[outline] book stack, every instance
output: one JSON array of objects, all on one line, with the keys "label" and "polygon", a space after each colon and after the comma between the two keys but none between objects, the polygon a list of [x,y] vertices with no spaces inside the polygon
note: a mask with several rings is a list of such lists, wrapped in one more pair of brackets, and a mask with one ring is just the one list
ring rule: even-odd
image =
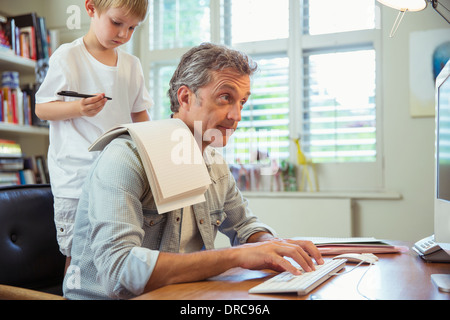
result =
[{"label": "book stack", "polygon": [[36,86],[30,84],[21,87],[23,88],[7,86],[2,86],[0,89],[0,123],[5,123],[21,125],[39,126],[48,127],[48,122],[40,120],[35,114],[35,100]]},{"label": "book stack", "polygon": [[205,201],[204,194],[211,184],[211,180],[199,146],[195,140],[193,135],[185,123],[178,119],[163,120],[126,124],[111,129],[93,143],[89,151],[102,151],[114,138],[128,133],[135,142],[149,182],[158,211],[161,214]]},{"label": "book stack", "polygon": [[370,253],[374,254],[381,253],[401,253],[408,252],[409,248],[405,246],[394,246],[389,244],[384,241],[371,237],[361,237],[341,238],[319,237],[298,237],[293,240],[307,240],[312,241],[321,253],[323,256],[331,255],[335,255],[353,253]]},{"label": "book stack", "polygon": [[24,164],[20,145],[10,140],[0,140],[0,186],[11,185],[21,185],[19,171],[24,169]]},{"label": "book stack", "polygon": [[48,171],[45,159],[43,156],[38,156],[24,157],[20,145],[16,141],[0,139],[0,187],[4,186],[19,185],[42,183],[49,183],[49,178]]}]

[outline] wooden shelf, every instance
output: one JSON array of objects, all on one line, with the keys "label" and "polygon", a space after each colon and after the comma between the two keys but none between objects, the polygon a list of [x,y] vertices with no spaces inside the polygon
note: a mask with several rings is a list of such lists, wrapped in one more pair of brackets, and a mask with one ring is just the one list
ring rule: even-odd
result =
[{"label": "wooden shelf", "polygon": [[18,71],[22,76],[22,73],[27,74],[34,74],[35,72],[36,62],[33,60],[21,57],[14,54],[10,50],[4,49],[0,49],[0,69],[3,73],[3,71]]},{"label": "wooden shelf", "polygon": [[45,127],[41,127],[25,125],[21,125],[4,123],[0,123],[0,132],[6,132],[20,134],[24,134],[39,135],[48,136],[49,132],[49,129]]}]

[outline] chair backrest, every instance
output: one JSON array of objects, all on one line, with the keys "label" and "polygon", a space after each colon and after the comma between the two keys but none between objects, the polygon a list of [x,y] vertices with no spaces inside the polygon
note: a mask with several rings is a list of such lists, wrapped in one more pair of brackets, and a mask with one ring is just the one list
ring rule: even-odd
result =
[{"label": "chair backrest", "polygon": [[22,287],[55,294],[62,294],[62,285],[65,262],[65,258],[60,252],[56,237],[56,231],[54,221],[53,196],[49,185],[29,185],[4,188],[0,188],[0,284]]}]

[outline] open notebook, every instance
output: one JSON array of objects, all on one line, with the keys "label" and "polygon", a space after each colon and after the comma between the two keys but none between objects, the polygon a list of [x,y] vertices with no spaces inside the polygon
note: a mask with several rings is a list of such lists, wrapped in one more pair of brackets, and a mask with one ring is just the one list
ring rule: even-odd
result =
[{"label": "open notebook", "polygon": [[180,119],[163,120],[126,124],[114,127],[96,140],[90,147],[89,151],[101,151],[115,138],[125,133],[129,133],[131,137],[135,142],[146,172],[158,211],[160,214],[205,201],[205,193],[211,182],[201,151],[188,127]]}]

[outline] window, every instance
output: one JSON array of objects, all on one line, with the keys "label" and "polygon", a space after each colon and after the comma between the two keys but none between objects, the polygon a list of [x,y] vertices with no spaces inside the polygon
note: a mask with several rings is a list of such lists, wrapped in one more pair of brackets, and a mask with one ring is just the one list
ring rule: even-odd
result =
[{"label": "window", "polygon": [[226,159],[229,163],[238,162],[242,164],[255,163],[258,152],[268,155],[273,159],[279,160],[289,158],[289,76],[289,59],[286,57],[273,57],[267,56],[256,58],[255,59],[259,66],[259,71],[254,77],[252,87],[252,93],[241,114],[242,118],[236,131],[232,136],[226,148]]},{"label": "window", "polygon": [[371,29],[375,28],[375,6],[373,0],[304,0],[304,11],[303,20],[305,21],[303,31],[304,34],[315,35],[336,33],[360,30]]},{"label": "window", "polygon": [[150,71],[150,91],[156,107],[150,110],[152,119],[165,119],[169,118],[171,114],[170,105],[170,100],[167,94],[169,87],[169,83],[175,70],[177,65],[176,61],[172,62],[160,62],[162,63],[155,62],[151,64]]},{"label": "window", "polygon": [[209,0],[155,0],[151,2],[150,15],[150,23],[151,33],[150,50],[161,49],[177,48],[197,45],[200,42],[210,41],[210,4]]},{"label": "window", "polygon": [[226,44],[247,53],[258,62],[260,68],[252,82],[252,95],[242,113],[242,121],[223,152],[230,163],[254,163],[257,152],[265,153],[278,162],[285,160],[296,163],[297,151],[294,139],[300,138],[303,152],[319,165],[318,169],[321,190],[372,190],[382,188],[383,183],[380,121],[381,109],[379,90],[380,33],[377,24],[379,9],[374,0],[155,0],[151,8],[147,50],[143,55],[149,76],[151,93],[156,105],[152,112],[153,119],[167,118],[170,113],[167,95],[168,83],[181,55],[194,45],[207,41]]},{"label": "window", "polygon": [[234,44],[288,38],[289,34],[289,0],[277,0],[274,6],[274,0],[229,0],[225,2],[225,6],[229,8],[227,11],[232,13],[228,15],[224,13],[224,18],[231,21],[229,29],[231,32],[231,41],[224,39],[226,44]]},{"label": "window", "polygon": [[304,146],[306,152],[317,162],[360,162],[376,160],[376,136],[375,73],[375,50],[355,50],[335,53],[309,54],[305,55],[304,62],[305,69],[304,76],[305,87],[303,117]]}]

